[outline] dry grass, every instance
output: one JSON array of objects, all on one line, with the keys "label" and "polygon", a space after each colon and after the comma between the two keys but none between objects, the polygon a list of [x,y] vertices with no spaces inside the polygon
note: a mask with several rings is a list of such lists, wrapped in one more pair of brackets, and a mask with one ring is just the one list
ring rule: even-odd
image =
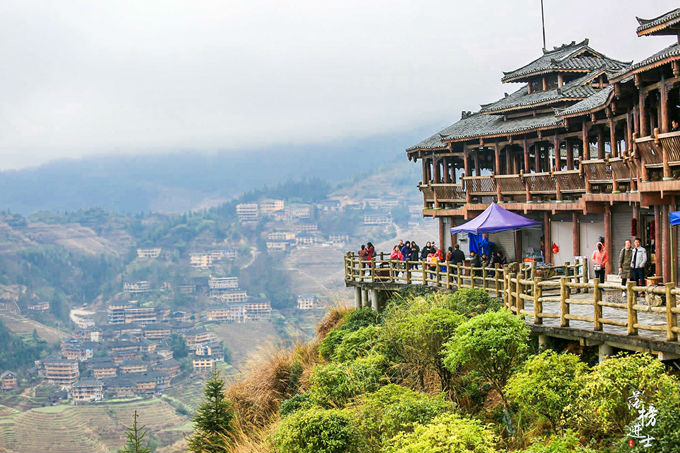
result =
[{"label": "dry grass", "polygon": [[326,315],[321,321],[317,327],[317,336],[319,340],[323,339],[330,331],[339,326],[342,321],[344,316],[352,310],[349,308],[339,305],[330,308]]},{"label": "dry grass", "polygon": [[254,433],[264,428],[276,419],[281,402],[293,396],[298,390],[299,383],[304,383],[311,370],[318,361],[317,343],[299,344],[298,346],[287,350],[275,347],[262,348],[249,362],[241,378],[229,386],[226,392],[227,398],[232,402],[239,430],[245,433]]}]

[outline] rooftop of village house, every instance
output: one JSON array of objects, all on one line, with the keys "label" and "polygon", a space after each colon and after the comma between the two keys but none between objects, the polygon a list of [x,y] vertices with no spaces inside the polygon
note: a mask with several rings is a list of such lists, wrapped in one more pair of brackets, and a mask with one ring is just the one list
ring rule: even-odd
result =
[{"label": "rooftop of village house", "polygon": [[637,17],[637,20],[640,25],[637,29],[637,36],[662,35],[676,35],[680,33],[680,8],[678,8],[652,19],[644,19]]}]

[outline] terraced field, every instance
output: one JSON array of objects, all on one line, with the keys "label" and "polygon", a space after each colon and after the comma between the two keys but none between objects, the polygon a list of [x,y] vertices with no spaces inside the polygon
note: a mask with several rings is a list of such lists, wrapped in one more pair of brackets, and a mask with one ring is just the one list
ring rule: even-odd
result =
[{"label": "terraced field", "polygon": [[158,399],[99,405],[74,406],[66,405],[32,409],[22,413],[5,411],[0,416],[0,451],[17,452],[29,451],[59,453],[94,453],[114,451],[123,445],[125,438],[125,428],[130,422],[132,414],[135,408],[140,415],[140,422],[147,427],[150,433],[159,443],[159,452],[171,451],[164,446],[181,443],[184,434],[190,430],[189,417],[178,415],[173,407],[166,402]]}]

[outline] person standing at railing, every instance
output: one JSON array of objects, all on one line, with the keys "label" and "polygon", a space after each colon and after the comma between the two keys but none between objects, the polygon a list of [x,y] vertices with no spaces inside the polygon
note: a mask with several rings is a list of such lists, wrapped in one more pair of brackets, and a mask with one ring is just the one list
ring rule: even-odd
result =
[{"label": "person standing at railing", "polygon": [[390,259],[394,260],[401,261],[403,260],[403,256],[401,250],[400,250],[398,245],[395,245],[392,252],[391,251]]},{"label": "person standing at railing", "polygon": [[476,252],[472,251],[470,253],[471,259],[470,257],[471,274],[477,276],[477,275],[481,275],[481,269],[474,269],[477,268],[481,268],[482,266],[482,262],[480,256]]},{"label": "person standing at railing", "polygon": [[[358,250],[358,255],[360,262],[359,266],[362,270],[365,266],[366,256],[367,252],[366,247],[364,244],[362,244],[359,251]],[[358,274],[362,273],[361,272],[360,270],[357,274]]]},{"label": "person standing at railing", "polygon": [[431,242],[427,242],[425,246],[422,250],[421,253],[420,259],[425,261],[434,250],[431,244]]},{"label": "person standing at railing", "polygon": [[604,283],[605,279],[606,267],[608,260],[608,256],[605,248],[603,242],[598,242],[597,246],[592,256],[593,266],[596,278],[599,278],[600,283]]},{"label": "person standing at railing", "polygon": [[406,241],[402,247],[401,246],[400,252],[402,256],[402,261],[409,261],[411,258],[411,245],[410,241]]},{"label": "person standing at railing", "polygon": [[370,262],[373,258],[375,254],[375,249],[372,243],[370,242],[367,243],[366,252],[366,259]]},{"label": "person standing at railing", "polygon": [[446,259],[451,265],[456,266],[459,264],[464,264],[465,260],[465,256],[464,252],[460,250],[460,248],[459,244],[455,244],[453,248],[453,251],[451,252],[450,259]]},{"label": "person standing at railing", "polygon": [[431,272],[429,275],[430,278],[433,279],[436,277],[435,272],[437,271],[437,267],[439,259],[438,260],[438,255],[435,250],[432,250],[428,255],[427,260],[428,264],[428,268]]},{"label": "person standing at railing", "polygon": [[621,278],[622,286],[626,286],[626,284],[629,279],[633,279],[631,263],[632,262],[633,250],[630,239],[625,239],[624,245],[619,254],[619,273]]},{"label": "person standing at railing", "polygon": [[677,120],[672,120],[671,125],[671,132],[675,132],[680,131],[680,125]]},{"label": "person standing at railing", "polygon": [[632,276],[638,286],[644,286],[645,272],[644,274],[645,267],[647,263],[647,253],[645,248],[641,246],[641,240],[638,236],[634,241],[635,248],[633,250],[630,266],[632,270]]}]

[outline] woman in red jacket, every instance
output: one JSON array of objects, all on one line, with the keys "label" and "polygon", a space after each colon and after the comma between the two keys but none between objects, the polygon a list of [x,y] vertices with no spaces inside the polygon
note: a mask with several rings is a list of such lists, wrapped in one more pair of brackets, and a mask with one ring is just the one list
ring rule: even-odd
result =
[{"label": "woman in red jacket", "polygon": [[599,278],[600,282],[604,283],[605,279],[606,267],[608,260],[608,255],[604,246],[603,242],[598,242],[596,250],[593,253],[592,258],[593,266],[596,278]]}]

